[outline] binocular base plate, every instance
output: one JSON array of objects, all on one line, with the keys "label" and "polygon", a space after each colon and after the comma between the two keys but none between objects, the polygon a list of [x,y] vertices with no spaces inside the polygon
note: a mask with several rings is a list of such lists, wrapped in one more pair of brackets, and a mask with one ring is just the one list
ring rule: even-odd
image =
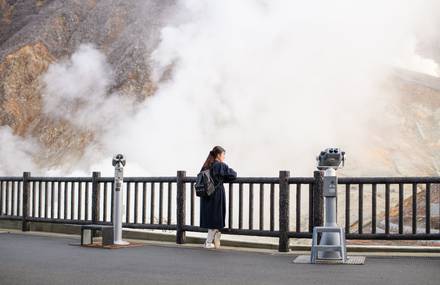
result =
[{"label": "binocular base plate", "polygon": [[[346,265],[361,265],[365,264],[366,257],[364,256],[347,256],[347,260],[344,264],[341,260],[337,259],[331,260],[333,259],[317,259],[316,262],[318,264],[325,264]],[[298,264],[311,264],[310,259],[310,255],[298,255],[293,261],[293,263]]]}]

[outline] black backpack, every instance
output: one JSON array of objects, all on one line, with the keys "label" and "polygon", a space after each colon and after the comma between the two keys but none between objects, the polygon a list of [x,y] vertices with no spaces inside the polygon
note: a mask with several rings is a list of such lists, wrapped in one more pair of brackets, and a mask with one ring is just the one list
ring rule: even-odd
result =
[{"label": "black backpack", "polygon": [[209,169],[207,170],[202,171],[197,175],[196,182],[194,185],[195,192],[198,197],[207,197],[213,194],[215,190],[216,186],[215,185]]}]

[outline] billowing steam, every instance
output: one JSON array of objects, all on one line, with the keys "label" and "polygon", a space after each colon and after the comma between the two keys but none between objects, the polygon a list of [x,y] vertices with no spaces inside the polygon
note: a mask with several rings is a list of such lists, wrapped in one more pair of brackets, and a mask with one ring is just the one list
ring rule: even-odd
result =
[{"label": "billowing steam", "polygon": [[[158,174],[174,172],[177,168],[197,171],[209,148],[217,143],[228,149],[228,160],[244,174],[257,174],[276,175],[278,169],[291,169],[295,175],[309,174],[313,167],[314,157],[319,150],[330,145],[338,145],[347,150],[353,160],[360,159],[371,141],[367,123],[384,110],[387,101],[381,86],[381,82],[401,52],[402,45],[413,39],[413,34],[418,27],[417,14],[423,7],[408,1],[363,1],[249,1],[181,1],[177,23],[164,28],[160,44],[153,54],[159,79],[160,72],[172,66],[173,70],[172,79],[161,84],[157,93],[127,126],[123,137],[111,132],[106,140],[114,143],[110,149],[124,151],[130,160],[134,158],[147,170]],[[374,167],[371,161],[357,163],[358,167]]]},{"label": "billowing steam", "polygon": [[410,38],[402,48],[401,51],[401,55],[396,60],[395,65],[402,68],[433,76],[436,77],[440,77],[440,69],[438,64],[434,60],[427,58],[421,56],[416,52],[417,42],[416,38]]},{"label": "billowing steam", "polygon": [[0,164],[0,176],[15,175],[21,175],[20,171],[25,171],[36,169],[36,167],[32,159],[33,154],[39,152],[38,145],[34,140],[30,139],[24,139],[18,136],[14,135],[11,129],[7,126],[0,128],[0,155],[1,159]]},{"label": "billowing steam", "polygon": [[111,94],[110,89],[113,79],[113,72],[110,65],[107,63],[105,55],[90,45],[81,45],[69,60],[53,64],[49,68],[47,72],[43,77],[43,85],[44,83],[43,96],[44,112],[54,118],[60,118],[68,121],[82,129],[90,129],[99,132],[115,126],[120,121],[121,117],[127,115],[132,106],[132,102],[128,96],[117,96],[120,94]]},{"label": "billowing steam", "polygon": [[[94,130],[99,133],[98,138],[84,157],[81,166],[88,165],[91,169],[78,169],[87,173],[91,170],[101,170],[111,175],[110,157],[117,152],[127,155],[127,174],[132,175],[169,175],[182,168],[192,174],[198,171],[210,148],[215,145],[222,145],[227,149],[227,161],[243,175],[276,175],[279,169],[290,169],[293,175],[309,175],[314,167],[314,158],[321,149],[330,146],[343,147],[358,168],[373,167],[372,161],[362,162],[370,145],[373,130],[368,126],[386,108],[387,98],[382,84],[394,64],[438,76],[438,66],[432,61],[417,54],[417,32],[432,23],[426,21],[426,12],[431,10],[433,1],[388,0],[352,1],[345,0],[285,1],[280,0],[206,1],[184,0],[177,3],[175,16],[162,30],[160,42],[151,56],[158,91],[134,112],[131,101],[109,91],[113,75],[102,53],[90,46],[82,46],[68,61],[52,65],[43,79],[46,85],[44,96],[45,111],[52,116],[65,119],[80,127]],[[164,76],[170,69],[172,76]]]}]

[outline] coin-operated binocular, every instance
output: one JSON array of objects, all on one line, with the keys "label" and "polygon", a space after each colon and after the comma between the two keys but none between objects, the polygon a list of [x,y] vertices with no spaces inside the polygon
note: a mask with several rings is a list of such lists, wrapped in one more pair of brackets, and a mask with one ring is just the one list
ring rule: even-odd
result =
[{"label": "coin-operated binocular", "polygon": [[112,164],[115,168],[114,183],[113,195],[114,199],[113,212],[114,240],[114,244],[125,245],[129,243],[122,240],[122,216],[124,207],[123,206],[122,196],[123,184],[123,169],[126,163],[125,157],[121,154],[118,154],[113,157]]},{"label": "coin-operated binocular", "polygon": [[[345,255],[341,256],[342,252],[346,252],[345,245],[345,236],[341,227],[337,227],[337,214],[336,209],[337,191],[337,186],[338,182],[337,178],[336,171],[344,166],[345,162],[345,152],[337,148],[328,148],[320,152],[320,153],[317,157],[317,169],[324,171],[323,184],[323,190],[325,214],[325,222],[324,227],[317,227],[316,231],[322,232],[320,247],[327,247],[325,251],[319,252],[318,258],[323,259],[342,259],[345,263]],[[314,256],[313,252],[320,249],[312,247],[312,256]]]}]

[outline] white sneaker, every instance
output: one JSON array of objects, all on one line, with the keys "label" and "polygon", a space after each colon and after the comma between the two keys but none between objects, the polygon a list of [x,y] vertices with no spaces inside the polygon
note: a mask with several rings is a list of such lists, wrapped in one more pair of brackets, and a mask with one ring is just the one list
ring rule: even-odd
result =
[{"label": "white sneaker", "polygon": [[214,244],[210,243],[206,243],[205,241],[204,248],[208,249],[212,249],[215,248]]},{"label": "white sneaker", "polygon": [[221,232],[219,231],[217,231],[214,236],[214,245],[216,249],[220,248],[220,244]]}]

